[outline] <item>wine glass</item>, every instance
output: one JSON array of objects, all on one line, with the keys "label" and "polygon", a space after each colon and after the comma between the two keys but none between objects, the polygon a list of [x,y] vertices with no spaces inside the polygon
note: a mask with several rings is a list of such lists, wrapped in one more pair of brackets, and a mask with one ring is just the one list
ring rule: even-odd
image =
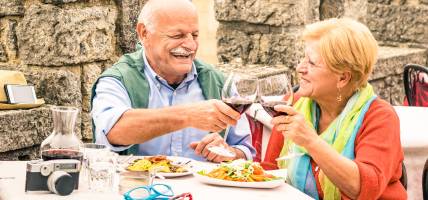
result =
[{"label": "wine glass", "polygon": [[[231,72],[228,77],[222,89],[222,101],[235,110],[241,114],[245,112],[251,105],[256,100],[258,88],[258,81],[256,77],[249,75],[235,73]],[[234,157],[235,153],[230,151],[222,146],[214,146],[209,148],[210,151],[215,153],[227,157]],[[226,142],[228,134],[229,134],[230,126],[227,126],[224,136],[224,141]]]},{"label": "wine glass", "polygon": [[[274,106],[279,105],[285,105],[292,106],[294,98],[294,94],[290,79],[288,78],[286,74],[281,74],[265,78],[259,81],[259,88],[260,102],[262,106],[265,110],[270,116],[275,117],[281,115],[288,115],[285,113],[274,110]],[[284,156],[278,158],[275,160],[284,160],[292,158],[303,155],[303,153],[297,153],[293,151],[293,147],[291,145],[287,145],[288,147],[288,154]]]}]

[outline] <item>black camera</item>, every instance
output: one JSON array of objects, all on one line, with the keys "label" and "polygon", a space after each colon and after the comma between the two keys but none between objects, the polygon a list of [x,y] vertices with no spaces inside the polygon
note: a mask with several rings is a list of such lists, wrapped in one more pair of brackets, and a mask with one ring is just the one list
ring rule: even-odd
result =
[{"label": "black camera", "polygon": [[34,160],[27,162],[26,175],[25,191],[50,191],[59,195],[65,196],[70,194],[74,189],[78,189],[79,175],[81,164],[79,160],[69,159],[60,159],[45,161],[41,160]]}]

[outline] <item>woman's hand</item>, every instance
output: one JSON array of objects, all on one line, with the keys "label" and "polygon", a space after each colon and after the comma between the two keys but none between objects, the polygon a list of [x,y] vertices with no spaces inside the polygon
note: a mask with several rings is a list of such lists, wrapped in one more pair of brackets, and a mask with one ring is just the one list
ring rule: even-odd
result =
[{"label": "woman's hand", "polygon": [[290,139],[299,146],[306,147],[314,141],[318,139],[318,135],[314,129],[307,123],[303,115],[296,111],[293,107],[284,105],[278,105],[274,107],[275,110],[286,114],[278,116],[273,118],[271,122],[276,128],[276,130],[282,133],[285,138]]}]

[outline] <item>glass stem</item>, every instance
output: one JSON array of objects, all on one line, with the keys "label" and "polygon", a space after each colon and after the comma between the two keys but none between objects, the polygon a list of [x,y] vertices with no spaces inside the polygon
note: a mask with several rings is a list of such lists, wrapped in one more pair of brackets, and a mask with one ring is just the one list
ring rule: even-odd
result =
[{"label": "glass stem", "polygon": [[227,143],[226,140],[227,142],[227,137],[229,133],[230,129],[230,125],[228,125],[225,131],[224,136],[223,138],[225,143]]}]

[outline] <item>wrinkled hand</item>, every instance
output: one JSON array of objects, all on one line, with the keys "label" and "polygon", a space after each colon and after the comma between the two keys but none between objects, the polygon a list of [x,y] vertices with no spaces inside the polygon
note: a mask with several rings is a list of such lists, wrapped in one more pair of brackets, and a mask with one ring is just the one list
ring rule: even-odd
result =
[{"label": "wrinkled hand", "polygon": [[295,143],[303,147],[307,147],[310,143],[316,139],[318,139],[318,135],[316,131],[307,123],[303,115],[295,110],[293,107],[284,105],[278,105],[274,107],[275,110],[280,112],[287,113],[287,115],[281,115],[273,118],[271,122],[276,128],[276,130],[281,132],[285,138],[292,140]]},{"label": "wrinkled hand", "polygon": [[213,132],[218,132],[224,129],[229,125],[236,125],[238,119],[240,118],[240,114],[228,106],[223,102],[219,100],[215,99],[211,99],[211,100],[200,102],[190,105],[188,109],[186,109],[186,113],[188,117],[188,121],[190,126],[198,129]]},{"label": "wrinkled hand", "polygon": [[190,147],[191,148],[195,150],[195,155],[200,155],[207,159],[209,161],[218,163],[220,162],[233,160],[237,157],[227,157],[219,155],[210,151],[209,148],[215,146],[223,146],[230,151],[235,153],[235,155],[238,155],[238,150],[229,146],[218,133],[211,133],[204,137],[201,141],[197,142],[193,142],[189,145]]}]

